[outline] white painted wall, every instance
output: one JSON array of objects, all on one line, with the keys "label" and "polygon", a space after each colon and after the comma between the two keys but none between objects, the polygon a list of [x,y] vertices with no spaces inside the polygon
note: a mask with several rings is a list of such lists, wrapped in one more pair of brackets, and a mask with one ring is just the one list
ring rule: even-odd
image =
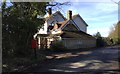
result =
[{"label": "white painted wall", "polygon": [[77,17],[72,20],[78,25],[78,26],[81,31],[86,32],[87,32],[87,27],[85,23],[83,23],[82,18],[81,20],[79,16],[77,16]]},{"label": "white painted wall", "polygon": [[46,21],[43,26],[38,32],[40,34],[47,34],[47,28],[48,26]]}]

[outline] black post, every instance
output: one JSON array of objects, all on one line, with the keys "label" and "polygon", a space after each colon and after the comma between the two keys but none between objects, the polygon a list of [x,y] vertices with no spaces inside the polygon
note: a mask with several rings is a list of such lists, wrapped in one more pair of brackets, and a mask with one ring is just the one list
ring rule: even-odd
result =
[{"label": "black post", "polygon": [[35,59],[37,59],[37,55],[36,48],[34,48],[34,55]]}]

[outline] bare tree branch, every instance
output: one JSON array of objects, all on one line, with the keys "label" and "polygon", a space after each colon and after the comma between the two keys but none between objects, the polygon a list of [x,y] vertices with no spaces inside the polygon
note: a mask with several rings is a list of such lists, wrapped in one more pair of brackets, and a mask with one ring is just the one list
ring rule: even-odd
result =
[{"label": "bare tree branch", "polygon": [[118,4],[120,3],[113,0],[110,0],[116,4]]},{"label": "bare tree branch", "polygon": [[56,6],[69,5],[71,5],[70,2],[59,3],[57,2],[50,2],[45,6],[52,6],[50,7]]},{"label": "bare tree branch", "polygon": [[[65,13],[63,9],[62,10],[62,6],[68,6],[72,4],[70,2],[66,2],[60,3],[61,2],[50,1],[52,2],[48,2],[46,6],[46,7],[51,8],[54,10],[58,9]],[[46,11],[48,11],[47,8]]]}]

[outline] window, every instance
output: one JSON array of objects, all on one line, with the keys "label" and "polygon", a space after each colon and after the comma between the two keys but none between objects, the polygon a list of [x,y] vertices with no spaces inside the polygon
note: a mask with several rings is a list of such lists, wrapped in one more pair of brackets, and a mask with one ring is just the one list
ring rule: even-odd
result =
[{"label": "window", "polygon": [[54,21],[49,25],[54,26]]}]

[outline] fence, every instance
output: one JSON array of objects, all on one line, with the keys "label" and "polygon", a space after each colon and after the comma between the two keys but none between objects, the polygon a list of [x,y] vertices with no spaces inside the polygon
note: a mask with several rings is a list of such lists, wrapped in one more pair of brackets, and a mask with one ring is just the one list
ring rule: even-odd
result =
[{"label": "fence", "polygon": [[90,38],[92,39],[88,39],[76,38],[64,38],[63,37],[62,42],[65,48],[69,49],[73,49],[84,48],[91,48],[96,46],[96,39]]}]

